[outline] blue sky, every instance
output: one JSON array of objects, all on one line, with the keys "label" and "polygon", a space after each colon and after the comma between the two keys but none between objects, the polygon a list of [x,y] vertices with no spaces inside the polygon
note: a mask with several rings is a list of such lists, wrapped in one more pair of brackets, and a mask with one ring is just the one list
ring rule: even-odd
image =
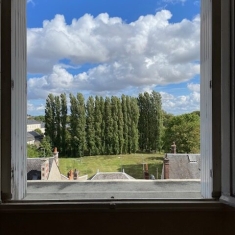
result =
[{"label": "blue sky", "polygon": [[163,107],[167,112],[177,114],[199,110],[200,97],[199,74],[200,68],[199,64],[200,36],[200,2],[192,0],[87,0],[28,0],[27,8],[28,46],[28,113],[32,115],[44,115],[45,100],[48,94],[73,93],[82,92],[86,97],[90,95],[121,95],[122,93],[135,96],[144,91],[150,92],[154,90],[161,92]]}]

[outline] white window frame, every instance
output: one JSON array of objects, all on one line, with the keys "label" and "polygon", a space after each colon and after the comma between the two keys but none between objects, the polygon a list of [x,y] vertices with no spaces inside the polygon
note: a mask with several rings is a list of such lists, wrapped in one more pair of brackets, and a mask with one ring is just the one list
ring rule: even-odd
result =
[{"label": "white window frame", "polygon": [[[202,179],[202,192],[206,198],[214,197],[229,204],[234,204],[234,198],[231,191],[232,177],[231,165],[232,163],[231,150],[233,145],[230,137],[231,133],[230,126],[231,121],[230,114],[231,109],[230,98],[231,62],[231,20],[234,13],[231,10],[234,1],[230,0],[214,1],[208,0],[202,0],[203,10],[207,5],[211,10],[210,14],[206,20],[207,26],[202,22],[202,27],[206,26],[204,35],[205,43],[200,49],[206,50],[205,58],[201,61],[201,67],[205,75],[203,93],[201,93],[202,101],[205,101],[207,109],[202,109],[202,122],[203,122],[201,146],[205,147],[202,151],[202,157],[205,161]],[[26,194],[26,130],[27,110],[26,65],[27,61],[26,54],[26,0],[1,0],[1,23],[4,27],[1,28],[1,58],[5,58],[1,62],[1,153],[0,157],[1,171],[0,180],[1,194],[1,198],[4,203],[22,199]],[[187,208],[202,208],[221,205],[218,201],[182,201],[176,200],[168,203]],[[160,201],[153,201],[148,204],[146,200],[141,200],[140,204],[145,208],[149,205],[153,208],[157,206],[159,208],[167,208],[167,204]],[[123,201],[118,202],[130,208],[136,208],[136,203]],[[220,18],[222,25],[222,33],[221,41],[216,39],[216,33],[220,33]],[[87,207],[94,207],[94,203],[89,202]],[[221,46],[222,61],[218,50]],[[206,66],[202,63],[208,58]],[[113,203],[108,202],[109,206],[112,207]],[[11,106],[9,109],[9,102]]]}]

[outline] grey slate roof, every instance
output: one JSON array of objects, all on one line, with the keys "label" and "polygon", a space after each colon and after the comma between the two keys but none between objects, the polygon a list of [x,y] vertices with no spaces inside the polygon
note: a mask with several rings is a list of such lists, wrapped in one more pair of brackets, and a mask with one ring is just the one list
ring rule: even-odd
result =
[{"label": "grey slate roof", "polygon": [[35,140],[34,136],[29,132],[27,132],[27,142],[30,141]]},{"label": "grey slate roof", "polygon": [[26,132],[28,133],[34,137],[35,138],[42,138],[42,134],[41,136],[38,132],[34,131],[29,131],[31,132]]},{"label": "grey slate roof", "polygon": [[42,124],[42,122],[32,119],[27,119],[27,125],[38,124]]},{"label": "grey slate roof", "polygon": [[[36,174],[40,174],[40,180],[41,178],[41,168],[42,160],[45,160],[45,158],[27,158],[27,180],[32,180],[33,176],[38,175]],[[50,157],[49,160],[49,171],[50,173],[51,169],[54,159],[54,157]]]},{"label": "grey slate roof", "polygon": [[37,158],[27,158],[27,180],[32,180],[36,178],[37,179],[41,179],[41,159]]},{"label": "grey slate roof", "polygon": [[91,179],[92,180],[134,180],[134,178],[127,174],[123,172],[99,172],[95,174]]},{"label": "grey slate roof", "polygon": [[200,154],[167,154],[167,158],[169,159],[169,179],[200,179],[201,163],[201,159]]}]

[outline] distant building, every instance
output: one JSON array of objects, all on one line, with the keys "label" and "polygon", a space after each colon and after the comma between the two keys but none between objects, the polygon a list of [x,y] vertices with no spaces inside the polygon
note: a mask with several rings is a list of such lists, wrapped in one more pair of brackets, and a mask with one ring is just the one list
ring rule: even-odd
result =
[{"label": "distant building", "polygon": [[162,174],[161,179],[200,179],[201,163],[201,158],[200,154],[166,154],[165,159],[164,157],[163,163]]},{"label": "distant building", "polygon": [[45,124],[42,122],[35,120],[31,119],[27,119],[27,132],[30,132],[36,130],[34,129],[39,129],[43,132],[41,133],[45,133]]},{"label": "distant building", "polygon": [[27,144],[33,145],[35,142],[35,137],[29,132],[27,132]]},{"label": "distant building", "polygon": [[27,144],[33,145],[34,144],[38,144],[36,143],[40,144],[38,143],[43,139],[43,135],[40,134],[34,131],[29,131],[31,132],[27,132]]}]

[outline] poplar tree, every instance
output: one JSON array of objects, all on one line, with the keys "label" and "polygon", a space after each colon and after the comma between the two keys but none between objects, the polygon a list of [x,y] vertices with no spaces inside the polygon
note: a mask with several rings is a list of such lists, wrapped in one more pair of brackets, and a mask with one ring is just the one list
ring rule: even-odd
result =
[{"label": "poplar tree", "polygon": [[118,115],[117,113],[118,119],[118,132],[119,148],[119,153],[122,154],[123,152],[123,147],[124,141],[123,134],[124,122],[123,117],[122,106],[121,101],[119,98],[117,101],[118,111]]},{"label": "poplar tree", "polygon": [[45,135],[49,137],[51,144],[54,148],[55,140],[56,140],[55,135],[56,130],[55,123],[55,104],[54,99],[55,99],[53,94],[49,94],[46,100],[45,113]]},{"label": "poplar tree", "polygon": [[78,126],[78,135],[79,149],[79,156],[84,156],[84,152],[86,148],[86,131],[85,133],[86,122],[85,105],[85,101],[83,96],[82,93],[78,93],[77,95],[78,113],[78,120],[77,118]]},{"label": "poplar tree", "polygon": [[60,98],[59,96],[55,96],[55,130],[56,128],[55,135],[56,133],[55,139],[56,137],[54,146],[58,148],[60,152],[61,140],[61,107]]},{"label": "poplar tree", "polygon": [[74,157],[79,156],[79,141],[78,137],[79,133],[78,124],[78,116],[79,118],[78,109],[78,103],[76,98],[74,95],[70,94],[70,113],[71,111],[70,118],[70,124],[71,136],[70,141],[71,149],[71,153]]},{"label": "poplar tree", "polygon": [[123,154],[128,153],[128,116],[127,109],[126,100],[126,96],[124,95],[123,94],[121,98],[122,102],[122,106],[123,120],[123,140],[124,138],[123,147]]},{"label": "poplar tree", "polygon": [[101,154],[105,154],[106,152],[106,147],[105,140],[106,142],[105,135],[105,129],[106,131],[105,125],[106,121],[105,123],[105,101],[103,97],[100,97],[99,106],[100,106],[100,110],[102,118],[100,119],[102,119],[101,128],[101,143],[102,145]]},{"label": "poplar tree", "polygon": [[113,153],[115,154],[119,154],[119,141],[118,124],[118,98],[114,96],[111,97],[111,102],[112,118],[112,132],[113,130],[112,137],[112,145]]},{"label": "poplar tree", "polygon": [[93,97],[90,96],[87,101],[86,108],[86,137],[87,149],[90,156],[95,154],[96,152],[95,135],[95,124],[94,120],[95,116],[94,117],[95,113],[94,101]]},{"label": "poplar tree", "polygon": [[161,99],[161,95],[157,92],[154,91],[150,94],[146,92],[143,94],[139,94],[138,101],[139,108],[140,112],[139,125],[139,137],[140,149],[143,151],[159,150],[161,149],[162,127],[162,116]]},{"label": "poplar tree", "polygon": [[111,102],[109,97],[106,97],[105,102],[105,110],[104,114],[105,131],[104,135],[105,143],[105,153],[109,155],[112,154],[113,154],[113,144],[113,121],[112,117]]},{"label": "poplar tree", "polygon": [[133,97],[131,97],[130,100],[130,106],[129,113],[130,121],[129,134],[131,137],[129,143],[130,141],[130,151],[131,153],[135,153],[138,149],[139,142],[138,144],[139,136],[138,126],[139,116],[139,108],[137,103],[137,99]]},{"label": "poplar tree", "polygon": [[101,110],[100,99],[97,95],[95,98],[94,119],[94,124],[95,138],[94,136],[95,144],[95,154],[97,155],[102,154],[102,131],[101,126],[102,128],[102,115]]},{"label": "poplar tree", "polygon": [[61,103],[61,146],[60,150],[62,154],[62,155],[66,155],[66,154],[68,150],[68,143],[67,145],[68,137],[69,133],[68,133],[66,125],[67,123],[67,98],[65,93],[60,95]]}]

